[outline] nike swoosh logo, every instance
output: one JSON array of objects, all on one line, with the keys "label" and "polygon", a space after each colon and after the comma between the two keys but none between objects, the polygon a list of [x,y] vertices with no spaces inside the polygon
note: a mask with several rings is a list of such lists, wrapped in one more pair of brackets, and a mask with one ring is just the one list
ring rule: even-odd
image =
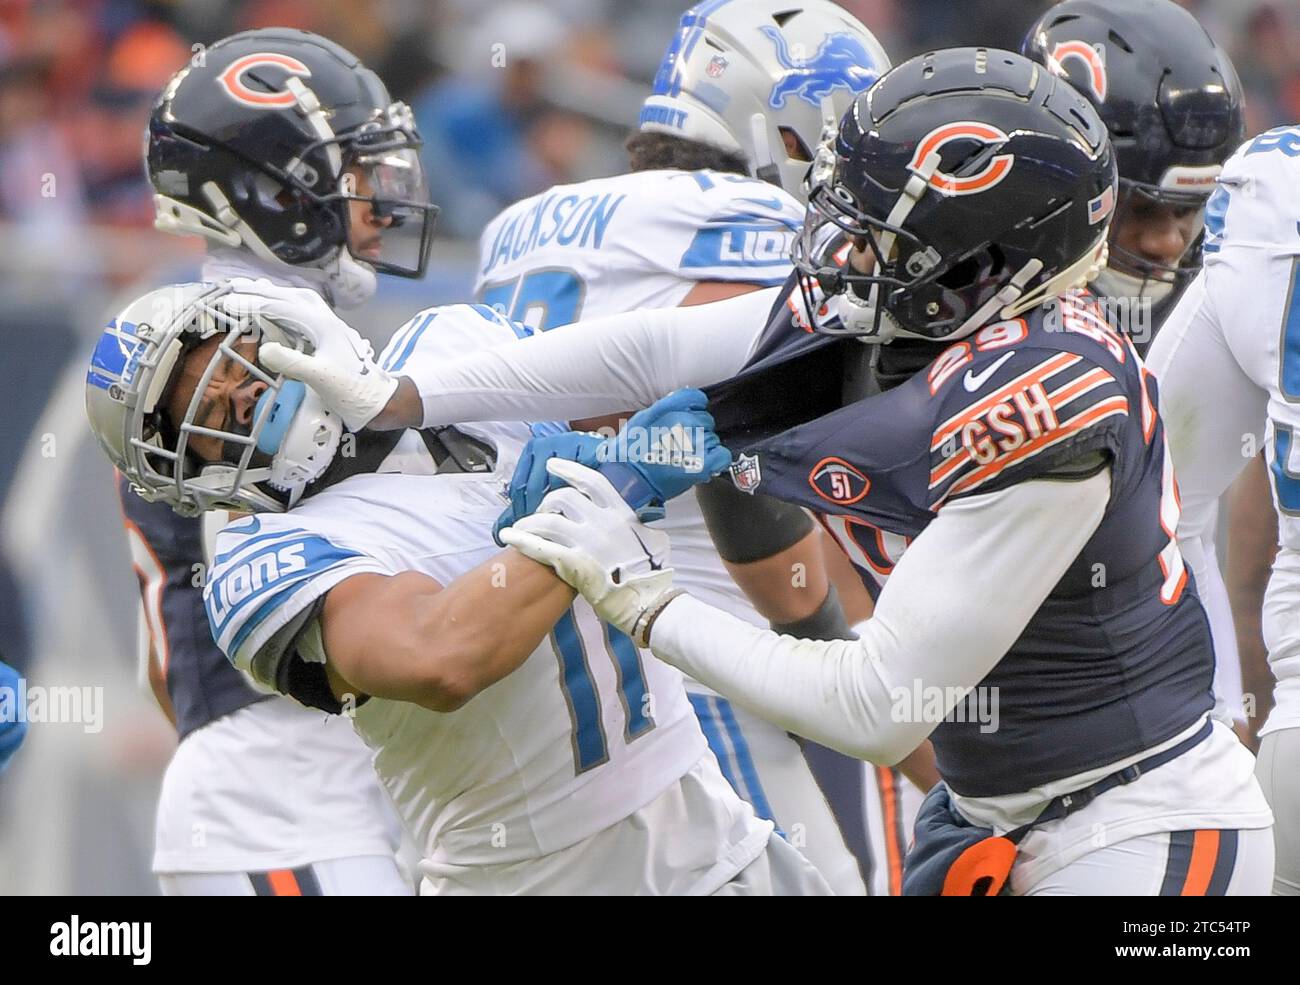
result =
[{"label": "nike swoosh logo", "polygon": [[980,373],[974,374],[970,369],[966,373],[963,380],[964,389],[968,392],[975,392],[1008,360],[1016,353],[1014,349],[1001,357]]},{"label": "nike swoosh logo", "polygon": [[663,570],[662,564],[657,562],[652,554],[639,536],[635,529],[632,529],[631,532],[646,555],[649,562],[650,571],[659,571]]}]

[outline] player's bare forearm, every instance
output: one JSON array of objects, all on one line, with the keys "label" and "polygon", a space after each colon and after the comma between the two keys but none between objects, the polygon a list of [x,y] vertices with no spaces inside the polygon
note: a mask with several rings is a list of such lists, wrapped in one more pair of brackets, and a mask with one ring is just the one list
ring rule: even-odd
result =
[{"label": "player's bare forearm", "polygon": [[805,618],[817,611],[825,600],[829,587],[824,557],[818,531],[814,530],[793,545],[766,558],[746,563],[725,562],[728,572],[753,603],[756,610],[771,623],[791,623]]},{"label": "player's bare forearm", "polygon": [[871,617],[874,611],[874,602],[849,558],[824,530],[821,534],[822,548],[828,576],[836,589],[846,618],[850,625],[855,625]]},{"label": "player's bare forearm", "polygon": [[417,387],[410,378],[404,376],[399,378],[398,385],[384,409],[366,425],[366,429],[380,431],[422,426],[423,407]]},{"label": "player's bare forearm", "polygon": [[898,768],[910,782],[923,792],[928,792],[941,778],[937,766],[936,757],[932,743],[927,739],[897,764]]},{"label": "player's bare forearm", "polygon": [[407,572],[394,576],[363,574],[345,580],[330,591],[320,620],[330,681],[336,697],[351,693],[408,701],[439,712],[455,711],[482,690],[509,674],[525,661],[573,601],[575,593],[550,570],[513,551],[505,551],[444,587],[421,573]]},{"label": "player's bare forearm", "polygon": [[1225,577],[1239,652],[1243,692],[1247,700],[1248,744],[1253,748],[1258,746],[1258,731],[1273,704],[1274,679],[1269,667],[1262,629],[1262,608],[1278,540],[1277,517],[1272,505],[1264,457],[1258,456],[1246,468],[1229,493],[1228,546]]}]

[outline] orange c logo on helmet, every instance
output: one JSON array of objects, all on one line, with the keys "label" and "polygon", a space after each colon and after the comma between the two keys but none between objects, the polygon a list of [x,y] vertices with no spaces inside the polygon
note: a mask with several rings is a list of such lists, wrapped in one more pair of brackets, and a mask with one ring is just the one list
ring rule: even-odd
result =
[{"label": "orange c logo on helmet", "polygon": [[[908,167],[914,171],[919,171],[928,156],[953,140],[973,140],[988,144],[999,144],[1010,140],[1008,135],[996,127],[976,121],[959,121],[936,128],[922,138]],[[1000,154],[992,157],[983,169],[976,174],[959,177],[937,170],[929,177],[929,184],[945,195],[967,195],[985,191],[999,183],[1011,169],[1015,155]]]},{"label": "orange c logo on helmet", "polygon": [[243,74],[256,67],[272,66],[282,69],[290,75],[307,77],[311,75],[310,69],[302,62],[290,56],[269,52],[251,54],[240,58],[229,65],[218,78],[218,82],[232,98],[243,104],[261,108],[276,109],[294,105],[295,97],[291,91],[285,90],[267,92],[251,89],[243,82]]},{"label": "orange c logo on helmet", "polygon": [[1058,42],[1050,54],[1048,67],[1056,74],[1064,77],[1069,75],[1064,68],[1064,62],[1070,58],[1076,58],[1083,62],[1089,73],[1089,86],[1098,101],[1105,102],[1107,92],[1107,76],[1104,57],[1104,47],[1100,44],[1095,47],[1081,40]]}]

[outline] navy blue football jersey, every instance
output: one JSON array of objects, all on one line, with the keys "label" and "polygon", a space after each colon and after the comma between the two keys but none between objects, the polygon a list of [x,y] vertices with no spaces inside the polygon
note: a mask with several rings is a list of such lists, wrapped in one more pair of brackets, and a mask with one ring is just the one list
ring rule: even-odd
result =
[{"label": "navy blue football jersey", "polygon": [[798,305],[777,304],[755,359],[736,379],[709,389],[721,436],[734,455],[733,480],[740,486],[813,509],[875,595],[909,544],[948,503],[1034,479],[1087,474],[1109,463],[1112,495],[1100,525],[1004,658],[980,684],[1000,695],[1000,727],[983,733],[978,722],[945,720],[932,735],[941,772],[953,790],[969,797],[1015,793],[1134,755],[1183,731],[1212,708],[1213,656],[1208,623],[1174,539],[1180,507],[1157,408],[1156,384],[1128,340],[1112,331],[1088,294],[1079,293],[1011,320],[995,323],[945,348],[907,382],[851,403],[841,401],[845,360],[857,358],[862,342],[810,333]]},{"label": "navy blue football jersey", "polygon": [[164,672],[180,738],[214,720],[270,696],[256,691],[238,670],[229,663],[212,638],[203,601],[204,557],[200,519],[179,516],[165,503],[148,503],[131,490],[126,478],[118,474],[118,487],[135,570],[140,583],[151,639]]}]

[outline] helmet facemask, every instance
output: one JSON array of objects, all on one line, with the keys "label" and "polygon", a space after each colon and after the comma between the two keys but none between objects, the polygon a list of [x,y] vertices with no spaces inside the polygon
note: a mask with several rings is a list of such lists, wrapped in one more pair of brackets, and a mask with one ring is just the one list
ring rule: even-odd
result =
[{"label": "helmet facemask", "polygon": [[[194,515],[212,509],[279,512],[295,505],[309,483],[323,474],[338,448],[343,426],[304,385],[267,372],[248,354],[249,344],[271,339],[304,351],[308,346],[303,338],[263,319],[257,313],[230,313],[215,303],[231,289],[223,285],[171,309],[163,319],[132,324],[127,315],[141,316],[130,308],[101,339],[97,356],[116,341],[127,360],[120,378],[105,385],[95,382],[96,364],[92,363],[89,393],[105,389],[109,398],[122,406],[121,435],[100,434],[105,415],[92,413],[92,422],[105,449],[146,499],[165,501],[181,514]],[[246,376],[241,386],[264,384],[249,423],[239,423],[229,407],[218,427],[210,418],[209,384],[235,367]],[[168,406],[184,376],[198,378],[178,420],[173,420]],[[197,370],[196,350],[215,341],[212,353]],[[211,454],[214,440],[221,450]],[[207,444],[202,456],[195,448]]]},{"label": "helmet facemask", "polygon": [[[322,202],[339,203],[343,217],[347,248],[352,258],[382,273],[413,278],[422,276],[426,269],[438,208],[429,202],[429,191],[418,151],[421,142],[415,131],[411,110],[403,103],[393,103],[382,118],[312,148],[330,143],[342,146],[339,192],[321,198]],[[354,246],[353,202],[367,205],[381,225],[369,250],[364,242],[359,253]]]},{"label": "helmet facemask", "polygon": [[[938,163],[936,154],[911,175],[885,221],[864,212],[847,189],[823,173],[811,189],[803,230],[792,251],[809,320],[821,333],[857,336],[884,344],[901,337],[942,344],[969,335],[997,317],[1010,318],[1071,287],[1081,285],[1105,257],[1106,227],[1099,229],[1097,241],[1061,272],[1042,278],[1043,262],[1033,258],[1011,272],[1000,248],[991,237],[960,254],[945,256],[902,225],[924,195],[937,194],[928,183]],[[858,271],[851,264],[849,245],[867,250],[870,256],[869,272]],[[837,298],[838,321],[826,322],[827,298]],[[1026,219],[1001,236],[1042,221],[1043,217]]]},{"label": "helmet facemask", "polygon": [[[1180,192],[1120,177],[1120,194],[1111,228],[1112,235],[1106,266],[1098,273],[1093,289],[1101,296],[1141,298],[1154,303],[1160,302],[1197,274],[1201,265],[1201,243],[1208,193]],[[1143,216],[1157,210],[1171,213],[1158,221],[1173,222],[1186,231],[1184,250],[1173,263],[1157,261],[1122,246],[1118,241],[1128,222],[1143,222]]]}]

